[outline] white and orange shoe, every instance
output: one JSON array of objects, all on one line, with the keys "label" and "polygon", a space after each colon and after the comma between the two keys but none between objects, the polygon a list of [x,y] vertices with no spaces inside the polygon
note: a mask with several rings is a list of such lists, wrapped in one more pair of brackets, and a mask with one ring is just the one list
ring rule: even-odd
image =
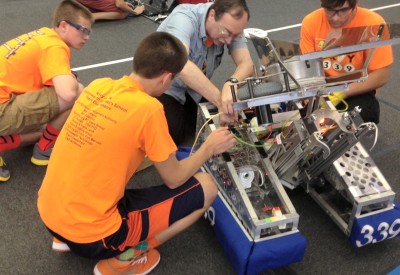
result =
[{"label": "white and orange shoe", "polygon": [[54,237],[53,236],[52,250],[58,252],[69,252],[71,251],[69,247],[66,243],[61,242],[61,241]]},{"label": "white and orange shoe", "polygon": [[131,260],[125,261],[121,261],[114,257],[109,259],[101,260],[98,262],[94,269],[94,275],[116,275],[127,274],[144,275],[149,273],[156,267],[160,260],[160,254],[157,250],[153,249],[149,251],[138,256]]}]

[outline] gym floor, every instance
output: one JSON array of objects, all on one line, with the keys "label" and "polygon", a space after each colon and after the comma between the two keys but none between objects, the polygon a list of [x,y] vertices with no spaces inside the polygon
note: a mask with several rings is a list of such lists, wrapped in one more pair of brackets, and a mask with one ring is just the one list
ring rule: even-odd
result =
[{"label": "gym floor", "polygon": [[[51,251],[51,237],[40,221],[36,208],[37,193],[45,172],[46,167],[37,167],[29,163],[33,147],[25,147],[3,154],[13,176],[8,182],[0,184],[0,274],[91,274],[96,261],[82,258],[70,253],[60,254]],[[303,261],[278,270],[267,271],[263,274],[384,274],[400,265],[400,237],[358,249],[354,249],[345,235],[319,206],[305,192],[296,192],[290,197],[300,217],[299,229],[308,241]],[[143,37],[156,30],[158,24],[141,16],[119,21],[94,23],[91,39],[81,51],[72,51],[72,67],[76,69],[82,83],[86,85],[96,78],[105,77],[118,78],[131,71],[131,58],[134,50]],[[191,228],[159,248],[161,261],[152,274],[234,274],[234,271],[224,254],[214,235],[212,227],[202,218]],[[379,136],[377,144],[370,154],[378,166],[396,194],[396,199],[400,201],[400,176],[397,170],[400,166],[400,139],[395,121],[400,118],[400,95],[398,86],[400,64],[398,60],[400,45],[396,45],[392,47],[396,58],[392,68],[393,73],[390,82],[380,90],[378,97],[381,104],[381,121],[379,125]],[[298,41],[301,21],[304,15],[319,7],[319,0],[286,0],[276,1],[248,0],[251,16],[248,28],[257,28],[269,31],[271,39]],[[49,0],[33,1],[24,0],[12,1],[0,0],[0,41],[4,42],[18,35],[43,26],[50,26],[51,22],[50,16],[58,1]],[[361,6],[375,9],[390,23],[399,23],[400,2],[393,0],[361,0]],[[138,173],[130,186],[140,187],[158,183],[160,179],[153,167]],[[212,80],[220,87],[233,71],[233,63],[226,54],[221,65]],[[107,166],[108,156],[104,155],[104,166]]]}]

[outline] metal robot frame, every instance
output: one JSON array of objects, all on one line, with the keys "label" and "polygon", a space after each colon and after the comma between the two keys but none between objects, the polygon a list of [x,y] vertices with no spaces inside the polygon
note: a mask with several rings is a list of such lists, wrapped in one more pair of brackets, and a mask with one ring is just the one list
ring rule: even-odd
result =
[{"label": "metal robot frame", "polygon": [[[284,187],[291,189],[302,187],[328,214],[346,235],[350,236],[355,219],[378,214],[393,209],[395,194],[366,149],[366,145],[375,144],[377,136],[377,126],[373,123],[364,123],[359,114],[360,108],[343,112],[338,111],[325,96],[337,91],[346,91],[350,83],[364,80],[368,77],[367,66],[377,46],[400,44],[400,39],[396,37],[397,26],[382,25],[360,28],[351,32],[353,38],[355,31],[361,33],[362,40],[347,42],[346,46],[338,46],[318,52],[301,55],[297,45],[289,42],[270,40],[266,32],[256,29],[247,29],[246,34],[255,51],[256,76],[231,85],[234,102],[234,109],[241,112],[239,124],[230,129],[238,140],[237,146],[228,152],[210,159],[203,167],[213,176],[224,199],[248,233],[256,241],[280,236],[297,232],[299,217],[289,198]],[[363,68],[334,78],[325,78],[321,63],[323,57],[334,56],[366,49],[371,49]],[[208,103],[201,103],[199,110],[197,127],[201,142],[209,133],[219,127],[217,111],[214,106]],[[388,239],[400,233],[395,228],[400,222],[399,218],[390,227]],[[365,241],[358,241],[357,247],[383,240],[372,238]],[[385,28],[392,32],[382,40],[382,34]],[[350,39],[343,32],[342,40]]]}]

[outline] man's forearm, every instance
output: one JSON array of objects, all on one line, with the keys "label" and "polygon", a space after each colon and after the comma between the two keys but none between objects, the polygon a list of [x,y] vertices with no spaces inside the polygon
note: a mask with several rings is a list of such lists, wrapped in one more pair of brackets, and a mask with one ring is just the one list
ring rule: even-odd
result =
[{"label": "man's forearm", "polygon": [[241,81],[253,75],[254,73],[254,65],[252,60],[250,54],[247,49],[239,49],[232,53],[232,57],[236,65],[236,68],[231,77],[235,78]]},{"label": "man's forearm", "polygon": [[364,82],[359,82],[351,83],[349,86],[349,90],[345,93],[347,98],[348,97],[353,96],[365,93],[379,88],[386,84],[389,79],[391,74],[390,67],[390,66],[380,69],[377,70],[370,73],[369,74],[367,78]]},{"label": "man's forearm", "polygon": [[180,74],[180,79],[189,87],[201,95],[216,106],[220,108],[221,102],[221,97],[219,89],[212,83],[194,63],[189,60]]}]

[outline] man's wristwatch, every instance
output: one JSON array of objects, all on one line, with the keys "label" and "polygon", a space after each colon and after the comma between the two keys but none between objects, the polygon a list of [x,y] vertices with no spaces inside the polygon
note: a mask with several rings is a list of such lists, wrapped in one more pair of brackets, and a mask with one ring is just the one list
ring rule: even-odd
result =
[{"label": "man's wristwatch", "polygon": [[226,82],[230,82],[234,84],[239,82],[238,79],[237,79],[233,77],[230,78],[225,81],[226,84]]}]

